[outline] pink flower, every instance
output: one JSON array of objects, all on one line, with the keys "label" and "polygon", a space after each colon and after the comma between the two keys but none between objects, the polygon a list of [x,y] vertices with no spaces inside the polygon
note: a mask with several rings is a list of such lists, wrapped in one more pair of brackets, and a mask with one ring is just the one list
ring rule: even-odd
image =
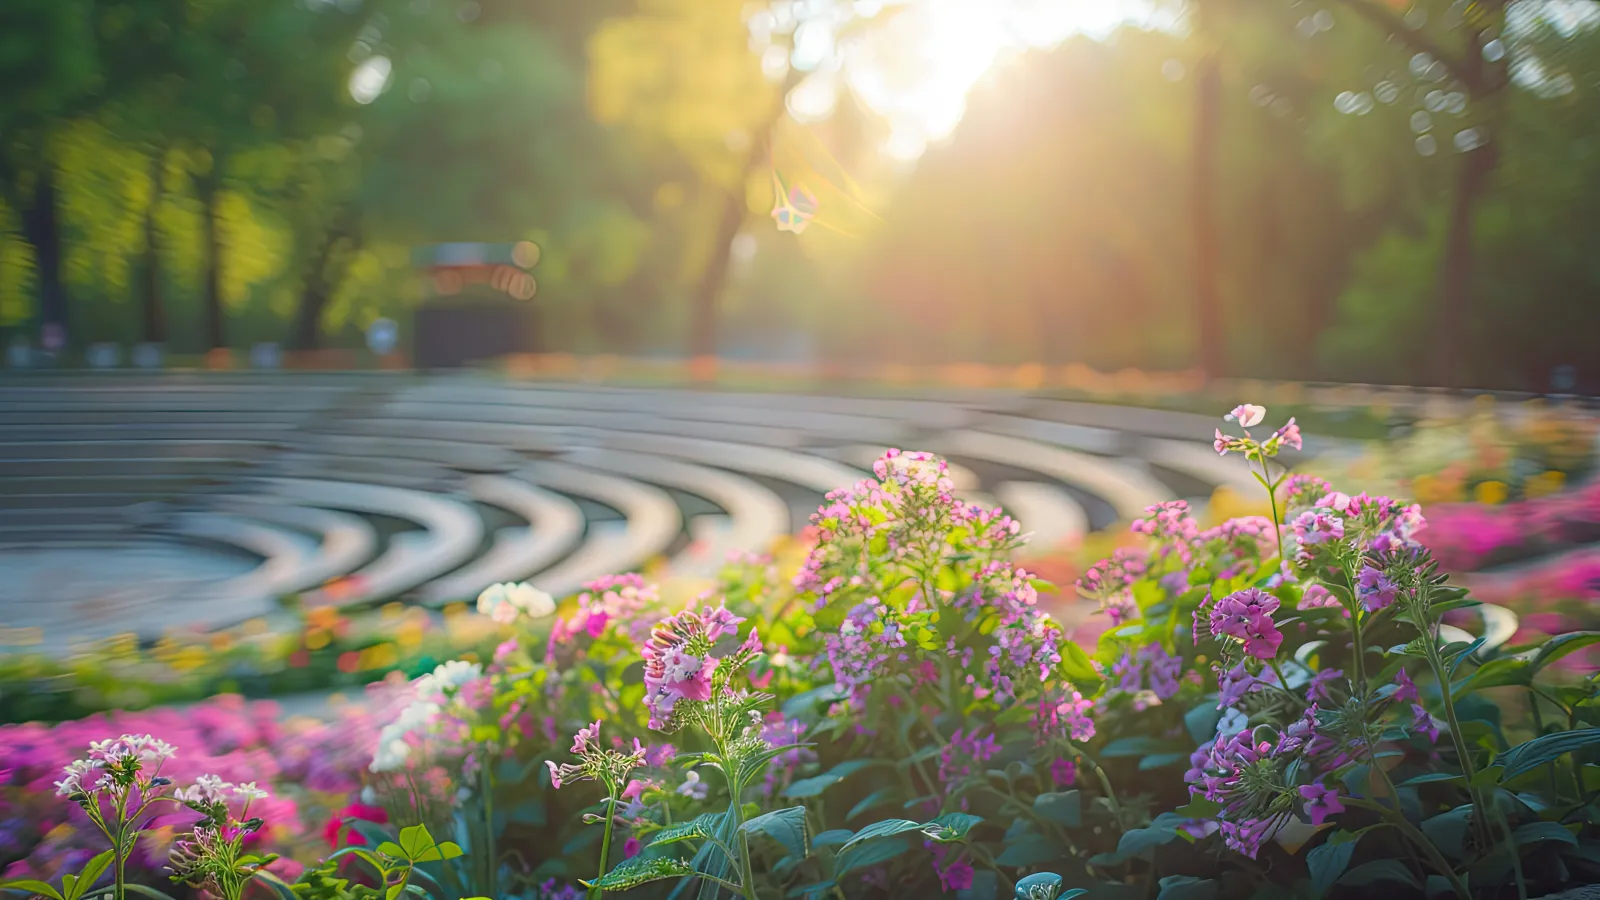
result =
[{"label": "pink flower", "polygon": [[1301,786],[1297,790],[1305,802],[1305,809],[1313,825],[1322,825],[1329,816],[1344,812],[1345,808],[1339,800],[1336,791],[1320,783]]},{"label": "pink flower", "polygon": [[1290,447],[1296,450],[1301,450],[1303,446],[1301,433],[1295,419],[1291,418],[1287,423],[1275,432],[1269,439],[1269,443],[1275,443]]},{"label": "pink flower", "polygon": [[1277,598],[1256,588],[1248,588],[1219,600],[1210,612],[1210,624],[1212,635],[1219,638],[1225,635],[1243,641],[1245,652],[1262,660],[1274,658],[1283,638],[1270,616],[1280,606]]},{"label": "pink flower", "polygon": [[1398,590],[1396,585],[1379,569],[1369,566],[1363,569],[1358,579],[1357,589],[1363,608],[1370,612],[1375,612],[1389,606],[1395,602]]},{"label": "pink flower", "polygon": [[1248,404],[1243,404],[1234,408],[1225,418],[1235,421],[1245,428],[1253,427],[1261,422],[1267,412],[1264,407]]},{"label": "pink flower", "polygon": [[1231,438],[1223,434],[1219,429],[1215,429],[1214,448],[1219,455],[1226,455],[1228,451]]},{"label": "pink flower", "polygon": [[642,844],[638,838],[630,836],[624,843],[624,855],[625,859],[630,859],[638,855],[642,849]]},{"label": "pink flower", "polygon": [[563,786],[559,768],[554,761],[546,760],[546,765],[549,770],[553,789],[559,789]]},{"label": "pink flower", "polygon": [[573,743],[570,752],[577,756],[599,750],[598,740],[601,725],[601,721],[597,720],[589,726],[582,728],[575,734]]}]

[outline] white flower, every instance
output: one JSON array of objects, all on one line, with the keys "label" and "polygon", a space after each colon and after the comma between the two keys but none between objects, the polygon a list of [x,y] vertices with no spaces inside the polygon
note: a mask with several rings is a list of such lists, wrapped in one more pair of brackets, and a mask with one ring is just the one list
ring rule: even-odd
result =
[{"label": "white flower", "polygon": [[368,769],[375,773],[391,772],[401,769],[404,765],[411,749],[402,739],[380,740],[379,746]]},{"label": "white flower", "polygon": [[247,800],[265,799],[269,793],[264,789],[258,788],[255,782],[246,782],[233,786],[232,791],[235,797]]},{"label": "white flower", "polygon": [[225,799],[224,794],[236,788],[216,775],[204,774],[197,777],[193,786],[187,789],[179,789],[174,796],[182,802],[205,806],[221,802]]},{"label": "white flower", "polygon": [[1242,404],[1231,411],[1225,419],[1237,421],[1243,427],[1252,427],[1260,423],[1264,418],[1266,411],[1265,407],[1249,404]]},{"label": "white flower", "polygon": [[426,696],[432,693],[446,693],[454,691],[482,677],[482,666],[477,663],[471,663],[461,660],[455,660],[441,664],[433,673],[418,680],[418,695]]},{"label": "white flower", "polygon": [[103,767],[103,762],[98,759],[79,759],[63,768],[64,778],[60,781],[55,782],[58,796],[65,797],[88,792],[83,780],[85,776]]},{"label": "white flower", "polygon": [[549,594],[525,583],[507,583],[493,584],[479,595],[477,603],[478,612],[488,616],[502,624],[511,624],[520,613],[536,619],[552,615],[556,608],[554,600]]}]

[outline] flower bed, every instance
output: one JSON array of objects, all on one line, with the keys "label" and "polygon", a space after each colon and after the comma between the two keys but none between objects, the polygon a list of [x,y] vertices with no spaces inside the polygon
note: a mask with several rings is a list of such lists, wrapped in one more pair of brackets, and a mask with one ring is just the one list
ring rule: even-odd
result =
[{"label": "flower bed", "polygon": [[69,720],[112,709],[142,709],[157,705],[192,702],[219,694],[238,694],[255,699],[309,691],[357,688],[397,670],[413,676],[430,671],[442,660],[490,651],[494,624],[457,606],[440,615],[392,604],[377,611],[344,613],[328,607],[294,611],[291,621],[275,630],[263,619],[209,634],[174,633],[144,647],[131,634],[94,644],[70,655],[29,652],[0,654],[0,722]]},{"label": "flower bed", "polygon": [[1420,537],[1444,567],[1453,572],[1470,572],[1493,565],[1525,560],[1600,542],[1600,478],[1559,494],[1492,507],[1478,505],[1452,504],[1430,507],[1428,528]]},{"label": "flower bed", "polygon": [[[33,768],[17,776],[11,741],[0,735],[5,781],[30,811],[116,805],[120,783],[144,794],[181,791],[191,833],[168,859],[179,883],[231,900],[250,888],[304,898],[1538,896],[1599,878],[1596,678],[1564,675],[1554,665],[1600,638],[1568,633],[1527,648],[1445,643],[1440,618],[1473,602],[1448,583],[1414,536],[1420,511],[1392,499],[1335,492],[1317,478],[1298,476],[1271,485],[1270,515],[1201,529],[1181,502],[1157,506],[1133,526],[1139,542],[1084,572],[1078,586],[1108,622],[1089,649],[1043,612],[1038,593],[1048,587],[1014,562],[1020,528],[1003,514],[956,500],[942,461],[891,451],[874,469],[875,478],[833,494],[815,517],[818,535],[792,580],[767,561],[745,560],[688,607],[666,602],[639,576],[619,576],[594,584],[545,633],[505,594],[486,598],[500,641],[482,660],[450,662],[398,689],[372,722],[331,728],[339,753],[360,752],[366,804],[335,823],[332,837],[363,842],[317,857],[292,845],[307,870],[273,873],[273,822],[222,788],[184,773],[158,786],[147,769],[92,756],[56,799]],[[1291,424],[1264,438],[1217,434],[1217,449],[1266,475],[1265,462],[1300,437]],[[106,720],[39,729],[75,752],[121,726]],[[76,868],[38,834],[18,852],[36,872]],[[125,875],[148,893],[163,875],[140,856]],[[330,807],[357,797],[348,754]],[[308,777],[285,767],[270,791],[290,794]],[[1264,419],[1259,406],[1232,414],[1246,430]]]}]

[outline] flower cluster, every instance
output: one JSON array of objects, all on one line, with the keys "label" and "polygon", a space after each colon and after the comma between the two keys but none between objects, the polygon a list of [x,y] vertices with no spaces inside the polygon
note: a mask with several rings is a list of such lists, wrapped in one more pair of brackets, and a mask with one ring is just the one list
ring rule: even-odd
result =
[{"label": "flower cluster", "polygon": [[1185,778],[1195,793],[1222,806],[1220,831],[1227,846],[1254,859],[1261,843],[1284,825],[1293,813],[1297,797],[1305,799],[1317,825],[1338,803],[1331,794],[1315,793],[1315,801],[1292,782],[1304,749],[1317,731],[1315,704],[1303,716],[1274,737],[1262,734],[1260,729],[1241,731],[1227,737],[1220,736],[1195,751]]},{"label": "flower cluster", "polygon": [[477,599],[477,609],[480,614],[487,615],[499,624],[511,624],[521,616],[526,616],[530,619],[540,619],[554,614],[556,607],[554,600],[549,594],[524,583],[502,583],[492,585],[481,592]]},{"label": "flower cluster", "polygon": [[565,784],[581,781],[597,781],[605,785],[613,796],[627,783],[629,773],[645,764],[647,753],[646,749],[636,737],[633,741],[631,750],[626,751],[603,747],[598,740],[602,722],[598,720],[575,733],[570,752],[579,758],[578,764],[546,762],[552,786],[558,790]]},{"label": "flower cluster", "polygon": [[621,625],[631,641],[642,640],[658,617],[659,596],[656,587],[637,574],[609,575],[586,584],[577,599],[577,608],[571,615],[557,620],[551,631],[547,653],[553,658],[561,647],[581,638],[598,639],[613,625]]},{"label": "flower cluster", "polygon": [[731,679],[763,650],[755,629],[751,629],[744,642],[731,653],[719,660],[713,653],[720,639],[737,636],[737,626],[745,620],[721,606],[702,614],[691,607],[656,624],[641,652],[644,662],[645,705],[649,713],[651,728],[669,733],[678,729],[718,692],[732,693]]},{"label": "flower cluster", "polygon": [[1269,660],[1275,657],[1282,642],[1282,636],[1271,616],[1279,607],[1279,598],[1253,587],[1232,594],[1217,601],[1210,611],[1209,623],[1212,636],[1219,640],[1230,638],[1240,643],[1246,655],[1262,660]]}]

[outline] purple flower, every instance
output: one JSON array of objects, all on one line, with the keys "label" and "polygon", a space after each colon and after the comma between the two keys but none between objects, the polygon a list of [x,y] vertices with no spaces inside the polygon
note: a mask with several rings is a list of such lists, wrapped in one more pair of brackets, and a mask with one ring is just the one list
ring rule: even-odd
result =
[{"label": "purple flower", "polygon": [[1422,705],[1414,703],[1411,706],[1414,718],[1412,728],[1415,733],[1427,736],[1430,743],[1437,743],[1440,731],[1430,713]]},{"label": "purple flower", "polygon": [[1302,449],[1302,437],[1295,419],[1291,417],[1291,419],[1268,439],[1268,444],[1274,446],[1281,445],[1290,447],[1296,450]]},{"label": "purple flower", "polygon": [[1308,695],[1316,701],[1331,704],[1332,700],[1328,690],[1329,685],[1343,678],[1344,672],[1339,669],[1324,669],[1313,675],[1308,686]]},{"label": "purple flower", "polygon": [[1279,598],[1252,587],[1235,593],[1218,601],[1210,612],[1210,626],[1213,637],[1220,638],[1227,636],[1243,642],[1246,654],[1265,660],[1274,658],[1283,638],[1270,616],[1279,606]]},{"label": "purple flower", "polygon": [[1367,565],[1362,571],[1358,579],[1357,592],[1363,607],[1369,612],[1375,612],[1393,604],[1396,600],[1398,589],[1382,570]]},{"label": "purple flower", "polygon": [[624,859],[630,859],[638,855],[642,849],[641,841],[636,837],[631,836],[624,842]]},{"label": "purple flower", "polygon": [[1328,817],[1345,811],[1345,807],[1341,803],[1335,790],[1319,782],[1299,787],[1298,792],[1305,802],[1305,811],[1309,816],[1313,825],[1321,826]]},{"label": "purple flower", "polygon": [[563,782],[560,769],[554,761],[546,760],[546,765],[549,770],[553,789],[561,789]]},{"label": "purple flower", "polygon": [[1218,710],[1236,706],[1246,694],[1261,689],[1264,683],[1249,673],[1242,662],[1233,669],[1218,674],[1219,694]]},{"label": "purple flower", "polygon": [[1076,774],[1076,764],[1070,759],[1058,758],[1051,763],[1050,770],[1052,780],[1056,786],[1061,787],[1071,786],[1075,782]]},{"label": "purple flower", "polygon": [[1396,674],[1397,689],[1392,696],[1393,700],[1404,703],[1416,703],[1419,699],[1418,689],[1406,670],[1402,668]]}]

